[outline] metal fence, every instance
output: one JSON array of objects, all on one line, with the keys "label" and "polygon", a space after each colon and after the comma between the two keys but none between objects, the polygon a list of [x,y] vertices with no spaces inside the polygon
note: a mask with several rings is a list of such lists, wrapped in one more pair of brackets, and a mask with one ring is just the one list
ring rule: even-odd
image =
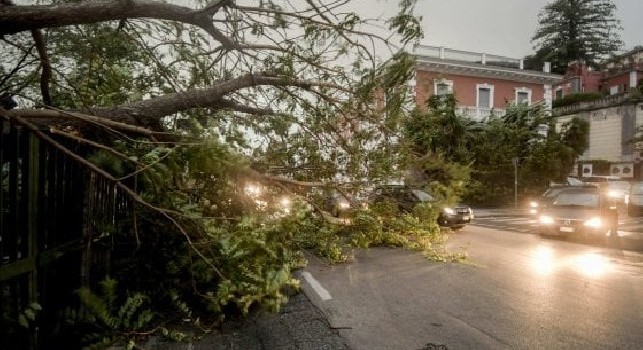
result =
[{"label": "metal fence", "polygon": [[[59,150],[52,147],[27,130],[6,121],[0,121],[0,161],[1,177],[0,200],[0,297],[0,344],[19,349],[51,348],[64,343],[59,332],[64,309],[79,303],[74,292],[80,287],[102,278],[109,268],[111,247],[101,244],[92,244],[95,238],[110,232],[117,220],[127,215],[129,203],[111,182],[89,171]],[[33,302],[40,310],[34,315]]]}]

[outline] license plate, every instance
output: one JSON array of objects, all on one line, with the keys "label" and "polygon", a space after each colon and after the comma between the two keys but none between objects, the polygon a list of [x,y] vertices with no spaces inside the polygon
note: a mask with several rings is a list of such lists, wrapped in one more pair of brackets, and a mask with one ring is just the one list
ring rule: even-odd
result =
[{"label": "license plate", "polygon": [[561,232],[574,232],[574,228],[573,227],[561,226],[560,229]]}]

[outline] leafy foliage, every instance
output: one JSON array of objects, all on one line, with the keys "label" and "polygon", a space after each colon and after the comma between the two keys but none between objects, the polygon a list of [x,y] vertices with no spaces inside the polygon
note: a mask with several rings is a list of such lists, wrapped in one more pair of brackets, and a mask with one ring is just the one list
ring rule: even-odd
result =
[{"label": "leafy foliage", "polygon": [[[358,212],[350,225],[327,221],[318,210],[320,202],[309,198],[312,191],[333,186],[338,179],[359,184],[401,177],[406,155],[399,128],[407,115],[410,96],[407,85],[414,66],[413,59],[403,48],[423,36],[418,18],[413,15],[414,0],[405,0],[388,24],[394,35],[381,37],[363,30],[373,22],[354,13],[344,13],[346,3],[262,1],[248,6],[230,1],[212,3],[198,0],[180,6],[152,1],[129,4],[152,10],[142,18],[134,18],[117,3],[45,1],[36,15],[50,15],[45,28],[36,20],[17,33],[6,31],[16,26],[1,27],[2,49],[8,47],[12,59],[0,67],[11,75],[0,82],[0,89],[18,96],[24,115],[55,111],[58,118],[45,119],[45,126],[76,147],[60,150],[83,158],[84,166],[108,179],[115,191],[129,197],[125,222],[105,222],[100,234],[92,237],[92,246],[110,251],[110,279],[93,285],[78,292],[86,314],[70,313],[70,320],[94,320],[97,325],[83,328],[99,346],[116,339],[133,339],[137,333],[159,332],[175,339],[183,338],[163,325],[176,315],[197,325],[215,325],[233,313],[245,315],[257,309],[276,311],[287,299],[288,292],[299,287],[291,272],[306,263],[301,249],[309,249],[334,262],[346,261],[355,247],[396,246],[424,251],[434,258],[446,255],[436,249],[444,237],[435,223],[435,208],[426,208],[426,214],[398,215],[376,209]],[[43,103],[42,86],[38,80],[46,59],[38,54],[27,31],[33,29],[45,32],[52,71],[49,83],[52,105],[47,110],[25,109]],[[380,43],[391,49],[392,57],[382,61],[375,55]],[[262,187],[262,196],[254,197],[245,193],[249,183]],[[73,10],[79,23],[57,22]],[[284,196],[293,204],[288,210],[280,206]],[[95,6],[108,6],[111,11],[97,10]],[[22,16],[6,17],[22,23]]]},{"label": "leafy foliage", "polygon": [[432,96],[425,111],[416,109],[405,125],[405,134],[415,155],[409,162],[413,175],[410,180],[417,186],[431,187],[431,191],[451,203],[461,198],[470,204],[501,205],[514,202],[514,171],[513,158],[519,158],[518,179],[522,193],[540,192],[549,182],[563,179],[571,171],[576,159],[588,146],[589,127],[587,122],[576,118],[560,127],[560,132],[556,132],[556,126],[541,105],[528,106],[521,104],[511,106],[504,117],[489,116],[484,124],[477,124],[455,112],[456,101],[454,95]]},{"label": "leafy foliage", "polygon": [[600,60],[619,50],[622,45],[622,41],[619,36],[620,21],[614,17],[616,7],[612,0],[555,0],[545,6],[539,15],[539,27],[533,35],[532,42],[535,46],[536,54],[533,58],[541,62],[547,61],[552,63],[552,71],[564,75],[569,62],[579,60],[584,62],[593,67],[597,67]]},{"label": "leafy foliage", "polygon": [[600,93],[596,92],[590,93],[576,93],[567,95],[562,98],[554,100],[552,103],[552,108],[562,107],[575,104],[581,102],[592,101],[600,99],[604,97],[604,95]]}]

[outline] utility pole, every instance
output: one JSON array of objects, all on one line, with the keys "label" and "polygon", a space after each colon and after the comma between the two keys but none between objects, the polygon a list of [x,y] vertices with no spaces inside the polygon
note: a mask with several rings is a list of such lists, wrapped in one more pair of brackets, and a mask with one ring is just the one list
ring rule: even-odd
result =
[{"label": "utility pole", "polygon": [[516,210],[518,207],[518,203],[517,194],[518,184],[517,171],[519,158],[515,156],[512,160],[514,167],[514,205]]}]

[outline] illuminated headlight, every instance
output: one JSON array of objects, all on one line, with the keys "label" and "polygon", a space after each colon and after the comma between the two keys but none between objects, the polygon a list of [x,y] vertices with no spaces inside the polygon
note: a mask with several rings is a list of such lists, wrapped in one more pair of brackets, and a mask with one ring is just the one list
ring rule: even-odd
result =
[{"label": "illuminated headlight", "polygon": [[455,212],[452,208],[448,208],[448,207],[443,209],[444,213],[449,215],[453,215]]},{"label": "illuminated headlight", "polygon": [[621,194],[617,191],[609,191],[608,194],[610,197],[619,197],[620,195]]},{"label": "illuminated headlight", "polygon": [[540,224],[546,224],[544,225],[552,224],[554,223],[554,219],[552,217],[545,215],[541,215],[539,219]]},{"label": "illuminated headlight", "polygon": [[288,209],[290,208],[291,202],[289,198],[287,197],[285,197],[281,199],[281,204],[283,208]]},{"label": "illuminated headlight", "polygon": [[248,195],[253,196],[257,196],[261,194],[261,190],[259,186],[253,185],[247,185],[245,188],[245,193]]},{"label": "illuminated headlight", "polygon": [[602,225],[602,221],[600,217],[594,217],[584,222],[584,226],[595,228],[600,228]]},{"label": "illuminated headlight", "polygon": [[342,209],[349,209],[350,207],[350,203],[344,201],[340,201],[342,202],[339,202],[339,208]]},{"label": "illuminated headlight", "polygon": [[539,203],[534,201],[530,201],[529,205],[530,205],[531,208],[538,208],[539,204]]}]

